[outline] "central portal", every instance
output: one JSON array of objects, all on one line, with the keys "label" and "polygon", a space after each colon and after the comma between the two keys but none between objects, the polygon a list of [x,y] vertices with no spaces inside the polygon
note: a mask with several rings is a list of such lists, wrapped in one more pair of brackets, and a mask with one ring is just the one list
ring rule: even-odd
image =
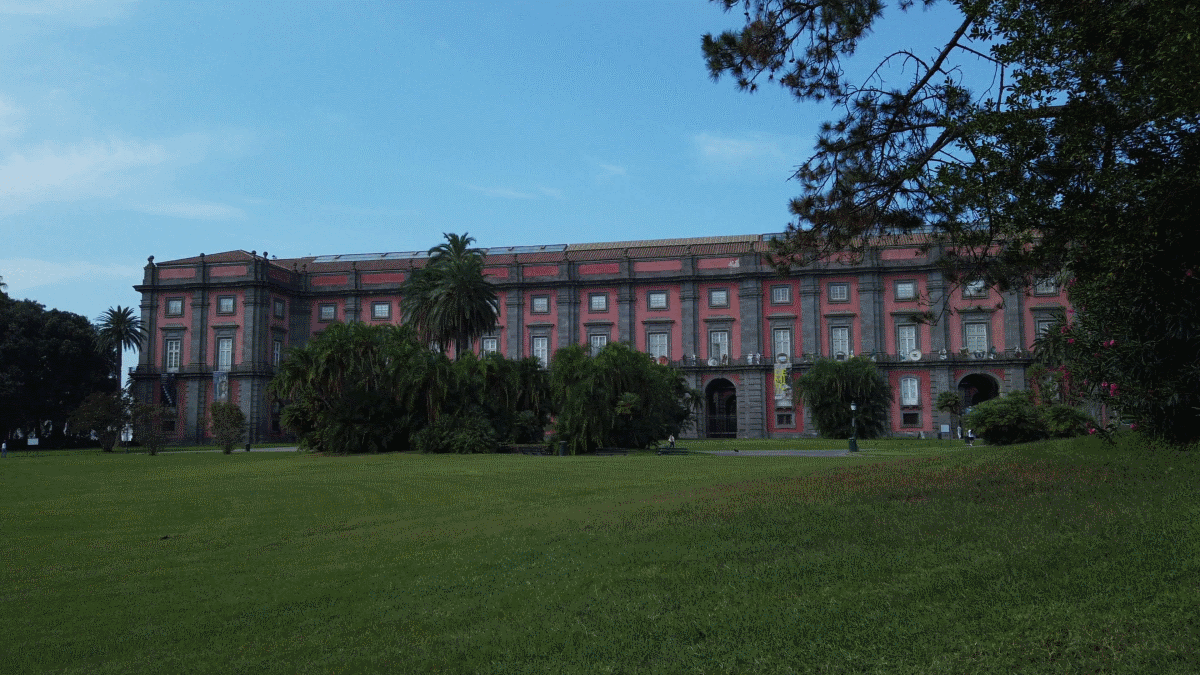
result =
[{"label": "central portal", "polygon": [[737,399],[735,386],[728,379],[718,378],[709,383],[705,390],[706,406],[706,438],[737,438]]}]

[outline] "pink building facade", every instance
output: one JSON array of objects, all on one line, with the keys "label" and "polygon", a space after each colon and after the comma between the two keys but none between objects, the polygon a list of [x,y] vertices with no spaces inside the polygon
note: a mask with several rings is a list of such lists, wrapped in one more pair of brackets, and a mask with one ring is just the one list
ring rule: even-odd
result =
[{"label": "pink building facade", "polygon": [[[510,357],[535,356],[548,363],[557,349],[574,343],[598,348],[619,340],[679,368],[705,399],[690,435],[750,438],[811,436],[817,433],[803,407],[794,407],[788,383],[819,358],[872,357],[894,390],[890,427],[893,435],[935,435],[952,422],[932,407],[940,391],[957,391],[970,404],[1024,387],[1034,338],[1066,311],[1066,293],[1048,280],[1029,290],[1002,293],[976,283],[949,284],[932,262],[939,252],[921,253],[913,240],[898,238],[870,250],[861,264],[820,263],[779,275],[764,258],[771,234],[721,237],[486,249],[486,276],[497,286],[499,326],[475,345],[476,352],[495,351]],[[340,255],[271,260],[254,252],[234,251],[158,263],[150,259],[140,286],[142,319],[150,337],[131,376],[138,399],[163,404],[172,412],[169,427],[178,443],[206,440],[205,412],[215,399],[238,402],[251,422],[250,443],[284,439],[277,403],[270,401],[265,389],[288,349],[301,345],[333,321],[400,324],[400,284],[427,259],[424,252]]]}]

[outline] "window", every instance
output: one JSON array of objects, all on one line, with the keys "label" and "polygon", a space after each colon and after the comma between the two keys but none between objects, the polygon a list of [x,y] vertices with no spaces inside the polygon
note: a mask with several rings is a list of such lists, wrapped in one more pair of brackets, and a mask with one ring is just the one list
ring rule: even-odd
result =
[{"label": "window", "polygon": [[318,319],[323,322],[328,322],[336,320],[336,304],[321,304],[319,307]]},{"label": "window", "polygon": [[710,359],[715,359],[719,362],[727,362],[729,355],[729,332],[724,330],[710,331]]},{"label": "window", "polygon": [[1035,338],[1045,335],[1057,321],[1057,319],[1038,319],[1036,322],[1036,329]]},{"label": "window", "polygon": [[647,337],[648,352],[653,358],[657,359],[661,357],[669,359],[669,338],[668,333],[664,332],[649,333]]},{"label": "window", "polygon": [[485,355],[499,352],[499,340],[495,337],[484,337],[482,340],[482,351]]},{"label": "window", "polygon": [[166,311],[166,316],[183,316],[183,298],[170,298],[167,300]]},{"label": "window", "polygon": [[603,312],[607,311],[607,294],[601,293],[594,293],[589,295],[589,310],[593,312]]},{"label": "window", "polygon": [[165,368],[167,372],[172,373],[179,371],[181,360],[181,339],[175,338],[171,339],[167,339],[164,344],[165,348]]},{"label": "window", "polygon": [[217,300],[217,314],[233,314],[235,310],[235,300],[233,296],[219,296]]},{"label": "window", "polygon": [[284,300],[280,299],[274,299],[273,304],[273,313],[275,318],[282,319],[286,317],[286,305]]},{"label": "window", "polygon": [[1056,279],[1052,278],[1044,278],[1036,280],[1034,290],[1035,295],[1057,295],[1059,291],[1058,285]]},{"label": "window", "polygon": [[608,340],[608,335],[591,335],[589,339],[591,350],[591,354],[594,358],[607,344]]},{"label": "window", "polygon": [[391,315],[391,306],[390,302],[374,302],[372,305],[372,319],[383,320],[390,319]]},{"label": "window", "polygon": [[549,296],[543,295],[540,295],[531,297],[531,311],[534,313],[549,313]]},{"label": "window", "polygon": [[771,300],[772,304],[791,304],[791,286],[780,285],[771,287]]},{"label": "window", "polygon": [[850,346],[850,329],[845,325],[840,327],[832,327],[830,330],[830,355],[838,360],[842,360],[851,355]]},{"label": "window", "polygon": [[895,299],[898,301],[908,301],[915,300],[917,296],[916,289],[916,281],[897,281],[895,285]]},{"label": "window", "polygon": [[647,305],[649,309],[656,310],[663,310],[668,308],[668,297],[666,291],[650,291],[647,296]]},{"label": "window", "polygon": [[849,283],[832,283],[828,285],[828,297],[830,302],[849,302]]},{"label": "window", "polygon": [[907,427],[920,427],[920,412],[913,411],[915,412],[902,412],[901,421],[902,426]]},{"label": "window", "polygon": [[970,322],[964,324],[963,330],[964,334],[964,345],[967,350],[971,352],[987,352],[989,347],[988,332],[988,326],[986,322]]},{"label": "window", "polygon": [[729,307],[729,294],[728,289],[710,289],[709,296],[709,307]]},{"label": "window", "polygon": [[787,412],[776,412],[776,427],[790,427],[794,426],[794,420],[793,413]]},{"label": "window", "polygon": [[917,377],[904,377],[900,379],[900,397],[902,406],[915,406],[919,405],[919,382]]},{"label": "window", "polygon": [[963,294],[964,298],[986,298],[988,295],[988,289],[984,280],[972,280],[963,287]]},{"label": "window", "polygon": [[910,353],[918,348],[917,337],[917,327],[914,325],[899,325],[897,328],[897,347],[899,356],[903,359],[907,359]]},{"label": "window", "polygon": [[274,367],[278,368],[281,362],[282,357],[283,341],[277,339],[273,341],[272,348],[272,363]]},{"label": "window", "polygon": [[784,362],[790,362],[792,354],[792,332],[790,328],[777,328],[773,330],[773,345],[774,349],[773,356],[773,360],[778,361],[782,355]]},{"label": "window", "polygon": [[229,337],[223,337],[217,339],[217,371],[228,371],[232,368],[233,350],[233,338]]},{"label": "window", "polygon": [[545,336],[536,336],[532,338],[532,348],[533,356],[537,358],[541,363],[543,367],[547,367],[549,362],[548,360],[549,352],[549,338]]}]

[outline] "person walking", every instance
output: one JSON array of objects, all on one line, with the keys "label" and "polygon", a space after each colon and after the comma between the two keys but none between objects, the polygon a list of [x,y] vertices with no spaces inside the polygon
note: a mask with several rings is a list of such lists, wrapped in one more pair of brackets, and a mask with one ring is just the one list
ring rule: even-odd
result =
[{"label": "person walking", "polygon": [[672,435],[669,435],[668,442],[669,448],[674,450],[675,446],[675,438],[672,433]]},{"label": "person walking", "polygon": [[968,447],[973,447],[973,443],[975,438],[975,436],[972,429],[968,429],[967,432],[967,439],[966,437]]},{"label": "person walking", "polygon": [[6,458],[7,452],[7,446],[6,441],[0,440],[0,458]]}]

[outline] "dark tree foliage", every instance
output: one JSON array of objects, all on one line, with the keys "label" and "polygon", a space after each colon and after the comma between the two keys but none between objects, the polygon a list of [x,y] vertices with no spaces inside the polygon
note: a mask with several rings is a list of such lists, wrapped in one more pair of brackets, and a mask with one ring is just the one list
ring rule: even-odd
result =
[{"label": "dark tree foliage", "polygon": [[70,433],[77,436],[95,437],[104,452],[112,452],[122,432],[130,422],[132,401],[128,395],[122,392],[94,392],[86,397],[82,403],[71,415],[68,420]]},{"label": "dark tree foliage", "polygon": [[858,438],[874,438],[884,435],[888,427],[888,411],[893,398],[885,377],[875,368],[875,363],[866,357],[852,357],[843,361],[831,359],[819,359],[797,380],[793,389],[797,405],[807,405],[812,411],[814,422],[824,438],[849,438],[852,427],[851,402],[856,403],[857,409],[854,413]]},{"label": "dark tree foliage", "polygon": [[210,428],[215,442],[222,449],[225,454],[230,454],[235,446],[246,435],[247,423],[245,414],[236,403],[228,402],[214,402],[210,407]]},{"label": "dark tree foliage", "polygon": [[[882,0],[716,0],[728,9],[743,8],[747,22],[742,29],[704,38],[703,49],[712,77],[731,75],[743,89],[754,90],[762,79],[774,80],[803,100],[828,100],[842,115],[822,128],[814,153],[794,174],[802,192],[789,206],[796,220],[774,248],[781,269],[847,251],[854,254],[896,232],[919,234],[927,248],[938,251],[950,278],[980,277],[1002,289],[1027,285],[1036,277],[1060,276],[1079,314],[1059,340],[1083,348],[1061,350],[1076,382],[1103,383],[1121,394],[1115,404],[1157,436],[1180,443],[1200,438],[1200,315],[1195,305],[1197,248],[1192,239],[1200,177],[1200,5],[1172,0],[952,0],[963,20],[932,55],[898,50],[861,82],[849,80],[842,60],[851,58],[886,9]],[[964,73],[981,60],[995,68],[993,77],[970,81]],[[1096,348],[1117,340],[1101,358]]]},{"label": "dark tree foliage", "polygon": [[48,310],[32,300],[13,300],[0,292],[0,437],[6,437],[14,431],[37,434],[43,447],[60,447],[66,440],[64,432],[68,418],[91,393],[112,391],[116,385],[109,379],[110,367],[105,354],[99,347],[97,331],[85,317],[57,310]]},{"label": "dark tree foliage", "polygon": [[514,362],[492,354],[480,360],[468,351],[455,362],[423,345],[408,327],[334,323],[302,347],[290,351],[269,388],[273,396],[286,402],[280,419],[286,428],[297,434],[303,447],[320,451],[343,453],[394,451],[416,449],[432,452],[494,452],[499,442],[540,442],[551,412],[548,376],[533,358]]},{"label": "dark tree foliage", "polygon": [[493,286],[483,275],[483,250],[470,248],[473,238],[465,234],[444,234],[446,242],[430,249],[428,262],[425,267],[415,269],[403,285],[401,301],[407,324],[413,327],[421,339],[445,347],[454,344],[457,359],[470,352],[472,342],[494,329],[497,321],[497,297]]},{"label": "dark tree foliage", "polygon": [[133,406],[132,417],[134,441],[144,447],[150,455],[155,456],[168,443],[169,436],[164,424],[168,421],[168,410],[160,405],[146,403]]},{"label": "dark tree foliage", "polygon": [[679,433],[691,417],[699,394],[688,387],[682,374],[672,367],[656,363],[650,356],[621,343],[610,343],[593,358],[588,349],[577,344],[556,351],[551,368],[551,381],[559,406],[552,442],[565,441],[573,455],[593,451],[601,447],[646,448]]}]

